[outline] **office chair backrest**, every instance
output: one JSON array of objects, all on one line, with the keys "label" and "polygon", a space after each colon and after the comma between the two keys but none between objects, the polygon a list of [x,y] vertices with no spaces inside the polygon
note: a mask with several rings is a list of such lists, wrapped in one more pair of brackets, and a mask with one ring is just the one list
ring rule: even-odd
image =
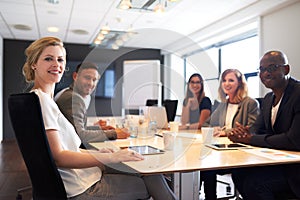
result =
[{"label": "office chair backrest", "polygon": [[168,122],[173,121],[174,121],[176,114],[178,102],[178,100],[170,100],[168,99],[163,101],[163,106],[165,106],[168,120]]},{"label": "office chair backrest", "polygon": [[32,191],[33,199],[54,200],[67,199],[65,188],[62,180],[51,154],[44,126],[40,104],[38,96],[34,93],[26,93],[22,94],[11,94],[8,100],[8,105],[10,117],[17,141],[28,171],[32,185]]},{"label": "office chair backrest", "polygon": [[263,105],[263,102],[264,98],[256,98],[256,100],[257,100],[259,104],[259,108],[262,109]]},{"label": "office chair backrest", "polygon": [[147,99],[146,102],[146,106],[157,106],[158,104],[158,99]]}]

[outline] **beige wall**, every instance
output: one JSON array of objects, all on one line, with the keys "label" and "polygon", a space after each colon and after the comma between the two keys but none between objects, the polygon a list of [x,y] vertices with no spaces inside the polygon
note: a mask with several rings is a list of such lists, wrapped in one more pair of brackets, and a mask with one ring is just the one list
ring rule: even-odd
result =
[{"label": "beige wall", "polygon": [[[291,68],[291,76],[300,79],[300,55],[299,57],[300,49],[300,11],[300,1],[297,3],[289,6],[265,15],[261,17],[261,28],[260,32],[261,56],[265,52],[269,50],[280,50],[286,53],[288,57]],[[261,97],[268,91],[262,85],[261,93]]]}]

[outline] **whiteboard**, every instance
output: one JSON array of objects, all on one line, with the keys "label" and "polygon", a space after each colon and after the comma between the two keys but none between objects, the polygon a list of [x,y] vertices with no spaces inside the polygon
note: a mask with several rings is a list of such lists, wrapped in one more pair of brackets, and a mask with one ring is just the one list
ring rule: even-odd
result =
[{"label": "whiteboard", "polygon": [[138,108],[145,105],[147,99],[156,99],[161,100],[161,92],[160,69],[160,60],[131,60],[129,61],[124,61],[123,70],[123,108],[128,109],[133,109]]}]

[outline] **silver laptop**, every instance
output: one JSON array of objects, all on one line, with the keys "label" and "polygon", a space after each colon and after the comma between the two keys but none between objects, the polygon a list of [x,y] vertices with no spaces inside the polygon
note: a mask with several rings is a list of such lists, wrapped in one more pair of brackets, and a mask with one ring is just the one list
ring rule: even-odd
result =
[{"label": "silver laptop", "polygon": [[161,129],[166,128],[168,128],[168,123],[166,111],[165,107],[161,106],[143,106],[140,110],[142,109],[144,113],[145,116],[151,121],[156,121],[157,123],[157,128]]}]

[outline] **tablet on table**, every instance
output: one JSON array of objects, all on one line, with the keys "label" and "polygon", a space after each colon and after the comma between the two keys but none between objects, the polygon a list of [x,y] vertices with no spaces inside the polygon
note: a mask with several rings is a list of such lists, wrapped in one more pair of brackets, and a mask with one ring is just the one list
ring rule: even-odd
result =
[{"label": "tablet on table", "polygon": [[219,150],[231,150],[236,149],[247,148],[251,148],[250,146],[239,143],[232,143],[228,144],[222,143],[217,143],[215,144],[206,144],[206,146],[207,146],[214,149]]},{"label": "tablet on table", "polygon": [[147,145],[143,145],[141,146],[135,146],[121,147],[121,149],[127,148],[131,150],[135,151],[143,155],[147,155],[160,154],[164,153],[165,151],[154,147],[152,146]]}]

